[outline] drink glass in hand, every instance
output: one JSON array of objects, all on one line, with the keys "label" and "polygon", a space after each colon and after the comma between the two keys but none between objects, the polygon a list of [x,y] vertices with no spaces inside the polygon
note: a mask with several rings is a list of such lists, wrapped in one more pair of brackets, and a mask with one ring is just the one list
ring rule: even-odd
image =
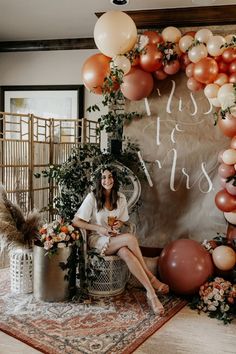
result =
[{"label": "drink glass in hand", "polygon": [[114,223],[115,223],[117,218],[115,217],[117,216],[108,216],[108,224],[111,228],[112,229],[113,229]]}]

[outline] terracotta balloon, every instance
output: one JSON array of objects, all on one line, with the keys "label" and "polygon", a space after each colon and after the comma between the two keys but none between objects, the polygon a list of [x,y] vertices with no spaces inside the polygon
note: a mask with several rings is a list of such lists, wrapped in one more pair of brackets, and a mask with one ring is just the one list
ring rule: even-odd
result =
[{"label": "terracotta balloon", "polygon": [[158,70],[153,73],[153,76],[158,80],[162,80],[166,79],[168,75],[161,69]]},{"label": "terracotta balloon", "polygon": [[224,189],[222,189],[216,194],[215,199],[215,203],[218,208],[219,209],[224,212],[230,212],[236,209],[236,197],[235,197],[231,195]]},{"label": "terracotta balloon", "polygon": [[236,51],[235,49],[230,47],[230,48],[225,49],[225,50],[222,54],[222,58],[225,63],[229,63],[236,59]]},{"label": "terracotta balloon", "polygon": [[218,63],[218,68],[220,73],[226,73],[228,72],[229,64],[225,62],[222,60],[219,62]]},{"label": "terracotta balloon", "polygon": [[83,82],[87,89],[97,94],[102,94],[102,89],[105,77],[109,75],[110,71],[110,63],[111,59],[109,57],[102,55],[104,54],[98,53],[100,54],[95,54],[89,57],[85,62],[82,68],[82,74]]},{"label": "terracotta balloon", "polygon": [[218,168],[218,172],[219,176],[224,177],[222,178],[226,178],[232,176],[236,173],[235,169],[233,165],[228,165],[224,163],[221,163]]},{"label": "terracotta balloon", "polygon": [[144,30],[143,35],[146,35],[149,39],[149,44],[157,44],[163,42],[163,39],[161,35],[156,31],[145,31]]},{"label": "terracotta balloon", "polygon": [[218,123],[217,124],[224,135],[228,137],[232,137],[236,135],[236,117],[230,114],[226,114],[225,119],[221,119],[223,118],[219,115]]},{"label": "terracotta balloon", "polygon": [[236,82],[236,73],[232,73],[229,77],[228,81],[230,82],[228,83],[232,83],[235,84]]},{"label": "terracotta balloon", "polygon": [[180,69],[180,62],[176,59],[177,60],[173,60],[168,63],[164,65],[163,70],[163,71],[169,75],[173,75],[177,73]]},{"label": "terracotta balloon", "polygon": [[170,242],[163,250],[159,259],[159,273],[162,280],[169,285],[172,291],[178,294],[193,294],[197,292],[202,284],[213,274],[213,263],[210,254],[196,241],[188,239],[181,239]]},{"label": "terracotta balloon", "polygon": [[131,17],[125,13],[120,11],[110,11],[103,14],[97,21],[94,28],[94,38],[96,45],[101,52],[106,56],[113,57],[119,54],[123,54],[132,49],[136,41],[137,37],[137,29],[135,24]]},{"label": "terracotta balloon", "polygon": [[204,84],[208,84],[213,82],[216,78],[218,73],[218,67],[217,63],[214,59],[207,57],[202,59],[194,65],[193,75],[196,80]]},{"label": "terracotta balloon", "polygon": [[154,85],[153,79],[151,74],[142,70],[139,68],[133,67],[127,75],[123,77],[123,82],[121,85],[121,90],[124,96],[130,100],[137,101],[135,100],[140,100],[144,98],[149,96],[153,89],[153,83]]},{"label": "terracotta balloon", "polygon": [[231,269],[235,266],[236,260],[236,256],[235,252],[231,247],[223,245],[222,245],[215,248],[212,254],[212,258],[215,265],[218,269],[226,271]]},{"label": "terracotta balloon", "polygon": [[158,50],[157,46],[154,44],[147,44],[145,48],[143,52],[143,53],[140,54],[140,65],[142,69],[148,72],[153,72],[160,69],[162,65],[162,54],[160,50]]}]

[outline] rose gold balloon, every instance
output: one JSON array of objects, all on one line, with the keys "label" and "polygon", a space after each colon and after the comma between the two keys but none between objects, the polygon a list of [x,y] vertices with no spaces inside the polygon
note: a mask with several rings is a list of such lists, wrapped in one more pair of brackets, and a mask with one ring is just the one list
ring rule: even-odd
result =
[{"label": "rose gold balloon", "polygon": [[224,73],[219,73],[214,81],[214,83],[218,85],[218,86],[222,86],[227,83],[229,82],[229,80],[228,76]]},{"label": "rose gold balloon", "polygon": [[229,64],[225,62],[222,60],[219,62],[218,63],[218,69],[220,73],[226,73],[228,72]]},{"label": "rose gold balloon", "polygon": [[236,149],[236,136],[234,136],[231,141],[230,146],[232,149]]},{"label": "rose gold balloon", "polygon": [[222,58],[225,63],[229,63],[236,59],[236,50],[230,47],[231,48],[227,48],[222,54]]},{"label": "rose gold balloon", "polygon": [[229,65],[229,71],[231,74],[236,72],[236,60],[233,60]]},{"label": "rose gold balloon", "polygon": [[159,259],[159,273],[162,280],[169,285],[172,291],[178,294],[193,294],[197,292],[202,284],[213,274],[213,265],[211,256],[197,241],[188,239],[179,239],[169,243],[163,250]]},{"label": "rose gold balloon", "polygon": [[220,129],[223,133],[225,135],[229,137],[232,137],[236,135],[236,117],[235,117],[232,115],[227,113],[225,119],[222,119],[221,115],[219,113],[218,125]]},{"label": "rose gold balloon", "polygon": [[224,271],[232,269],[234,267],[236,260],[235,252],[231,247],[222,245],[217,247],[213,250],[212,257],[214,263],[217,268]]},{"label": "rose gold balloon", "polygon": [[224,152],[224,150],[221,150],[218,154],[218,159],[217,159],[220,164],[223,163],[222,156]]},{"label": "rose gold balloon", "polygon": [[225,189],[226,188],[227,180],[228,179],[224,178],[221,177],[219,181],[222,188]]},{"label": "rose gold balloon", "polygon": [[168,75],[161,69],[158,70],[153,73],[153,76],[158,80],[162,80],[166,79]]},{"label": "rose gold balloon", "polygon": [[177,73],[180,69],[180,64],[179,60],[175,59],[177,60],[173,60],[168,63],[164,65],[163,70],[163,71],[169,75],[173,75]]},{"label": "rose gold balloon", "polygon": [[236,220],[236,209],[235,211],[228,213],[224,213],[224,215],[226,219],[230,224],[228,224],[228,226],[226,236],[228,245],[229,245],[234,248],[235,251],[236,249],[236,226],[235,228]]},{"label": "rose gold balloon", "polygon": [[140,100],[144,98],[149,96],[153,89],[153,83],[154,85],[153,79],[151,74],[142,70],[139,68],[133,67],[127,75],[123,77],[123,82],[121,85],[121,90],[124,96],[130,100],[137,101],[135,100]]},{"label": "rose gold balloon", "polygon": [[143,34],[144,35],[148,37],[149,39],[149,44],[157,44],[163,42],[162,36],[157,32],[155,31],[144,31]]},{"label": "rose gold balloon", "polygon": [[187,53],[183,53],[179,58],[181,70],[184,71],[186,70],[186,68],[191,62],[189,58]]},{"label": "rose gold balloon", "polygon": [[144,70],[148,72],[153,72],[161,68],[162,64],[162,54],[160,50],[158,50],[156,45],[154,44],[147,44],[145,48],[143,53],[140,54],[140,67]]},{"label": "rose gold balloon", "polygon": [[198,91],[203,89],[203,84],[202,84],[196,80],[192,77],[187,80],[187,85],[188,89],[194,92]]},{"label": "rose gold balloon", "polygon": [[216,78],[218,73],[218,67],[217,63],[214,59],[207,57],[202,59],[194,65],[193,75],[196,80],[204,84],[208,84],[213,82]]},{"label": "rose gold balloon", "polygon": [[215,199],[215,203],[218,209],[219,209],[224,212],[228,212],[232,211],[236,209],[236,197],[235,197],[231,195],[224,189],[222,189],[216,194]]},{"label": "rose gold balloon", "polygon": [[219,176],[223,177],[224,178],[228,178],[226,177],[232,176],[236,173],[235,169],[233,165],[228,165],[224,163],[221,163],[218,168],[218,172]]},{"label": "rose gold balloon", "polygon": [[229,77],[229,83],[234,83],[232,84],[236,83],[236,73],[232,73]]},{"label": "rose gold balloon", "polygon": [[193,75],[194,64],[195,65],[194,63],[191,63],[187,65],[185,72],[187,77],[191,78]]},{"label": "rose gold balloon", "polygon": [[87,89],[97,94],[102,94],[102,89],[105,77],[109,75],[110,71],[110,64],[111,58],[108,57],[100,53],[99,54],[95,54],[89,57],[85,62],[82,68],[82,74],[83,82]]}]

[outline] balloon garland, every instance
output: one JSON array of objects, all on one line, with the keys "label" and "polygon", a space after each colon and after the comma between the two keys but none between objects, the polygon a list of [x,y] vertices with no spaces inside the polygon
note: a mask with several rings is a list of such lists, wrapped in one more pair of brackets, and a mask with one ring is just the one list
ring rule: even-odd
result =
[{"label": "balloon garland", "polygon": [[[220,181],[223,189],[216,194],[215,201],[217,207],[224,212],[225,219],[236,226],[236,36],[232,34],[225,36],[215,35],[208,29],[201,29],[196,32],[191,31],[184,34],[177,28],[172,26],[167,27],[160,33],[156,31],[146,31],[138,35],[135,23],[125,12],[111,11],[102,15],[98,20],[94,29],[94,40],[101,53],[93,55],[86,60],[82,69],[83,82],[86,88],[96,94],[104,94],[104,83],[109,78],[114,81],[110,92],[120,89],[124,97],[130,100],[140,100],[149,96],[153,89],[155,81],[164,80],[169,76],[176,74],[181,70],[185,72],[188,78],[186,87],[193,92],[202,90],[212,106],[216,107],[218,124],[220,129],[225,136],[232,138],[230,148],[224,151],[219,158],[220,165],[219,170]],[[115,79],[114,69],[123,73],[121,81]]]}]

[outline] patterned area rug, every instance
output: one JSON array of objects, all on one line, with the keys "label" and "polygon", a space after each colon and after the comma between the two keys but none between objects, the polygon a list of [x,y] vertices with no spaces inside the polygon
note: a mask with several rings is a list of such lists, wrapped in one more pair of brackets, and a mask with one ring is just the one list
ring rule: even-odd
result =
[{"label": "patterned area rug", "polygon": [[74,302],[48,303],[35,300],[32,294],[22,295],[10,294],[9,273],[9,269],[0,271],[0,329],[10,335],[47,354],[85,354],[96,353],[103,354],[107,353],[124,354],[130,354],[151,335],[180,310],[187,302],[171,295],[160,298],[164,305],[166,313],[164,317],[160,317],[153,314],[148,307],[145,296],[145,292],[139,289],[135,289],[129,290],[119,296],[106,299],[95,300],[90,304],[83,304]]}]

